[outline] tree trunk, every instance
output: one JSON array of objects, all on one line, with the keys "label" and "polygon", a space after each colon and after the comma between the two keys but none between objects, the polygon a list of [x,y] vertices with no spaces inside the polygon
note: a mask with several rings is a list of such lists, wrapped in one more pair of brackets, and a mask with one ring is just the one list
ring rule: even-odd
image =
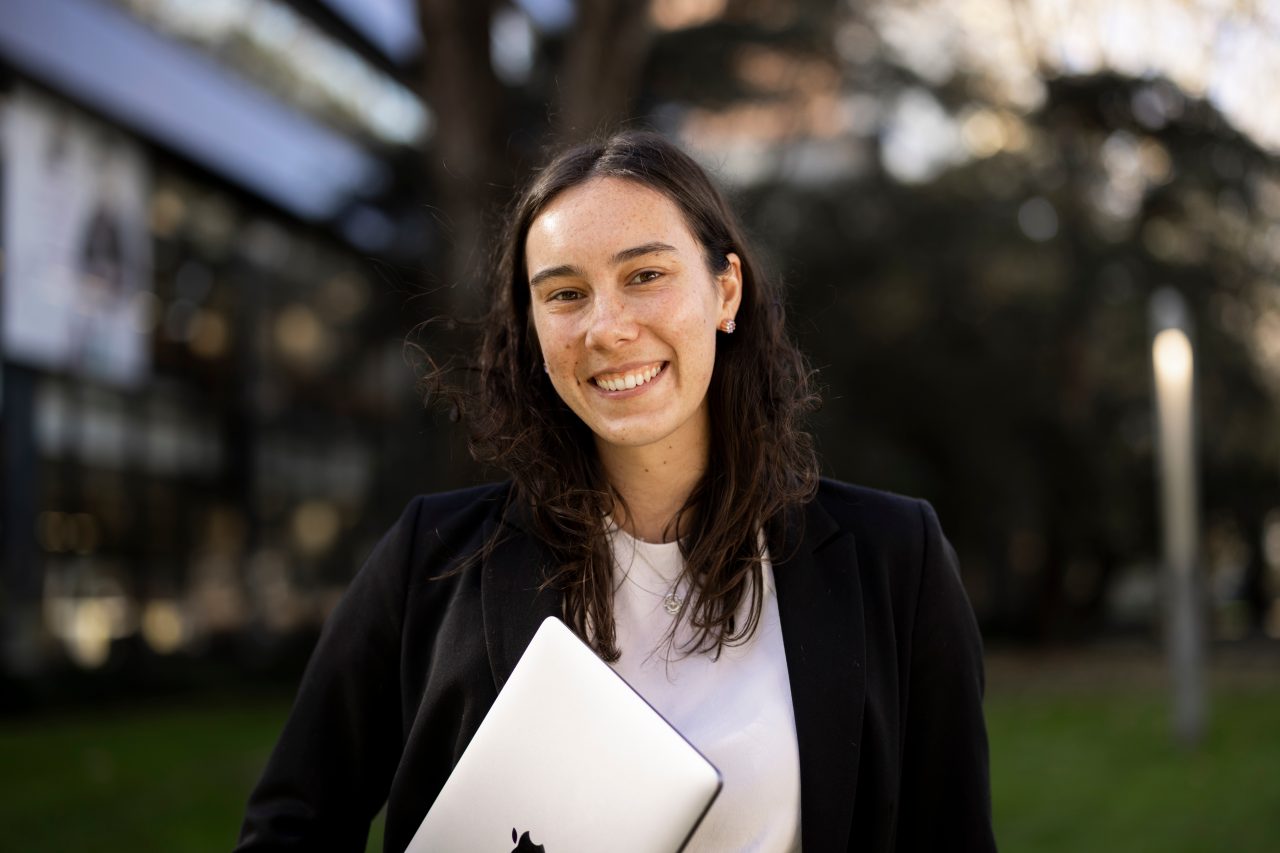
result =
[{"label": "tree trunk", "polygon": [[632,117],[633,100],[640,87],[641,76],[653,41],[652,27],[649,21],[647,0],[579,0],[575,28],[569,39],[559,79],[559,99],[558,132],[564,141],[577,141],[613,131]]},{"label": "tree trunk", "polygon": [[436,122],[427,152],[428,172],[438,196],[433,205],[444,235],[443,267],[431,278],[450,290],[443,306],[456,315],[472,314],[482,307],[480,297],[487,259],[485,215],[503,199],[510,184],[509,168],[503,155],[502,88],[494,73],[490,57],[491,0],[419,0],[420,21],[424,37],[424,92]]}]

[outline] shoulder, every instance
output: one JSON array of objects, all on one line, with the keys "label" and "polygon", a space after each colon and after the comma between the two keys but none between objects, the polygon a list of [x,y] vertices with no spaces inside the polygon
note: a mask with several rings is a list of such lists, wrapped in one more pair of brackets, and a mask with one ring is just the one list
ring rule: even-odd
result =
[{"label": "shoulder", "polygon": [[368,562],[382,566],[391,565],[399,572],[408,571],[410,576],[435,576],[448,571],[450,567],[480,549],[506,513],[511,493],[511,483],[503,482],[438,493],[418,495],[411,500],[374,550]]},{"label": "shoulder", "polygon": [[416,534],[442,536],[444,531],[485,527],[489,523],[497,523],[506,512],[512,489],[511,482],[487,484],[444,492],[418,495],[408,503],[396,527],[407,527]]},{"label": "shoulder", "polygon": [[512,482],[490,483],[444,492],[417,495],[409,503],[405,513],[429,519],[445,519],[457,517],[480,516],[500,517],[505,510],[512,491]]},{"label": "shoulder", "polygon": [[883,542],[917,539],[929,534],[929,528],[938,526],[936,515],[927,501],[894,493],[822,477],[814,500],[831,518],[838,527],[861,539]]},{"label": "shoulder", "polygon": [[958,564],[931,505],[925,500],[823,478],[808,515],[810,524],[834,525],[833,535],[849,535],[854,543],[860,575],[869,592],[879,589],[899,603],[916,599],[924,578],[940,573],[958,576]]},{"label": "shoulder", "polygon": [[870,513],[875,515],[892,517],[904,513],[918,512],[919,499],[869,487],[844,482],[826,477],[821,477],[815,498],[830,512],[847,515],[850,519]]}]

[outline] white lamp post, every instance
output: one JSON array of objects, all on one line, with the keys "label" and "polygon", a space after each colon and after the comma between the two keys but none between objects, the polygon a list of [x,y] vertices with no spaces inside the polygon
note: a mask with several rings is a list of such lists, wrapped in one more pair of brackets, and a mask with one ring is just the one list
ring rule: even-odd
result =
[{"label": "white lamp post", "polygon": [[1162,527],[1166,646],[1173,686],[1173,726],[1176,737],[1189,747],[1199,742],[1205,726],[1206,706],[1203,674],[1205,635],[1199,578],[1196,570],[1199,560],[1198,481],[1195,448],[1194,409],[1194,354],[1189,335],[1191,324],[1185,302],[1178,293],[1165,287],[1151,296],[1150,309],[1153,336],[1152,353],[1155,383],[1158,447],[1157,463]]}]

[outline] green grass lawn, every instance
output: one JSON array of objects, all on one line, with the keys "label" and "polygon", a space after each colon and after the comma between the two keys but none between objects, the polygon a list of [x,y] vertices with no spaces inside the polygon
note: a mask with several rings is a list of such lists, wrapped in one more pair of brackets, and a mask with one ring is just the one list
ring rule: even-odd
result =
[{"label": "green grass lawn", "polygon": [[[1009,689],[994,684],[987,705],[991,741],[994,806],[998,841],[1004,851],[1122,851],[1272,853],[1280,848],[1280,679],[1216,688],[1211,732],[1200,749],[1189,754],[1170,745],[1162,692],[1142,684],[1082,689]],[[259,700],[150,707],[0,721],[0,822],[5,839],[0,848],[28,851],[228,851],[233,844],[242,806],[288,707],[284,700]],[[369,849],[379,848],[377,825]]]},{"label": "green grass lawn", "polygon": [[1214,698],[1210,731],[1198,750],[1188,751],[1173,746],[1169,736],[1169,715],[1162,696],[1129,692],[1105,694],[992,696],[986,708],[991,739],[993,798],[998,841],[1006,851],[1124,851],[1128,853],[1206,853],[1210,851],[1280,851],[1280,686],[1221,690]]}]

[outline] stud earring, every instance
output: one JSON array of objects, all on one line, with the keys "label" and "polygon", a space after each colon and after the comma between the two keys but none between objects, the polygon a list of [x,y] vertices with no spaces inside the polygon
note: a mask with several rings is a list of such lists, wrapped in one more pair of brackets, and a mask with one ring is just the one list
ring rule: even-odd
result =
[{"label": "stud earring", "polygon": [[732,334],[736,328],[736,322],[732,319],[727,319],[721,325],[721,330],[727,334]]},{"label": "stud earring", "polygon": [[544,360],[543,366],[544,370],[544,374],[545,373],[549,374],[549,365]]}]

